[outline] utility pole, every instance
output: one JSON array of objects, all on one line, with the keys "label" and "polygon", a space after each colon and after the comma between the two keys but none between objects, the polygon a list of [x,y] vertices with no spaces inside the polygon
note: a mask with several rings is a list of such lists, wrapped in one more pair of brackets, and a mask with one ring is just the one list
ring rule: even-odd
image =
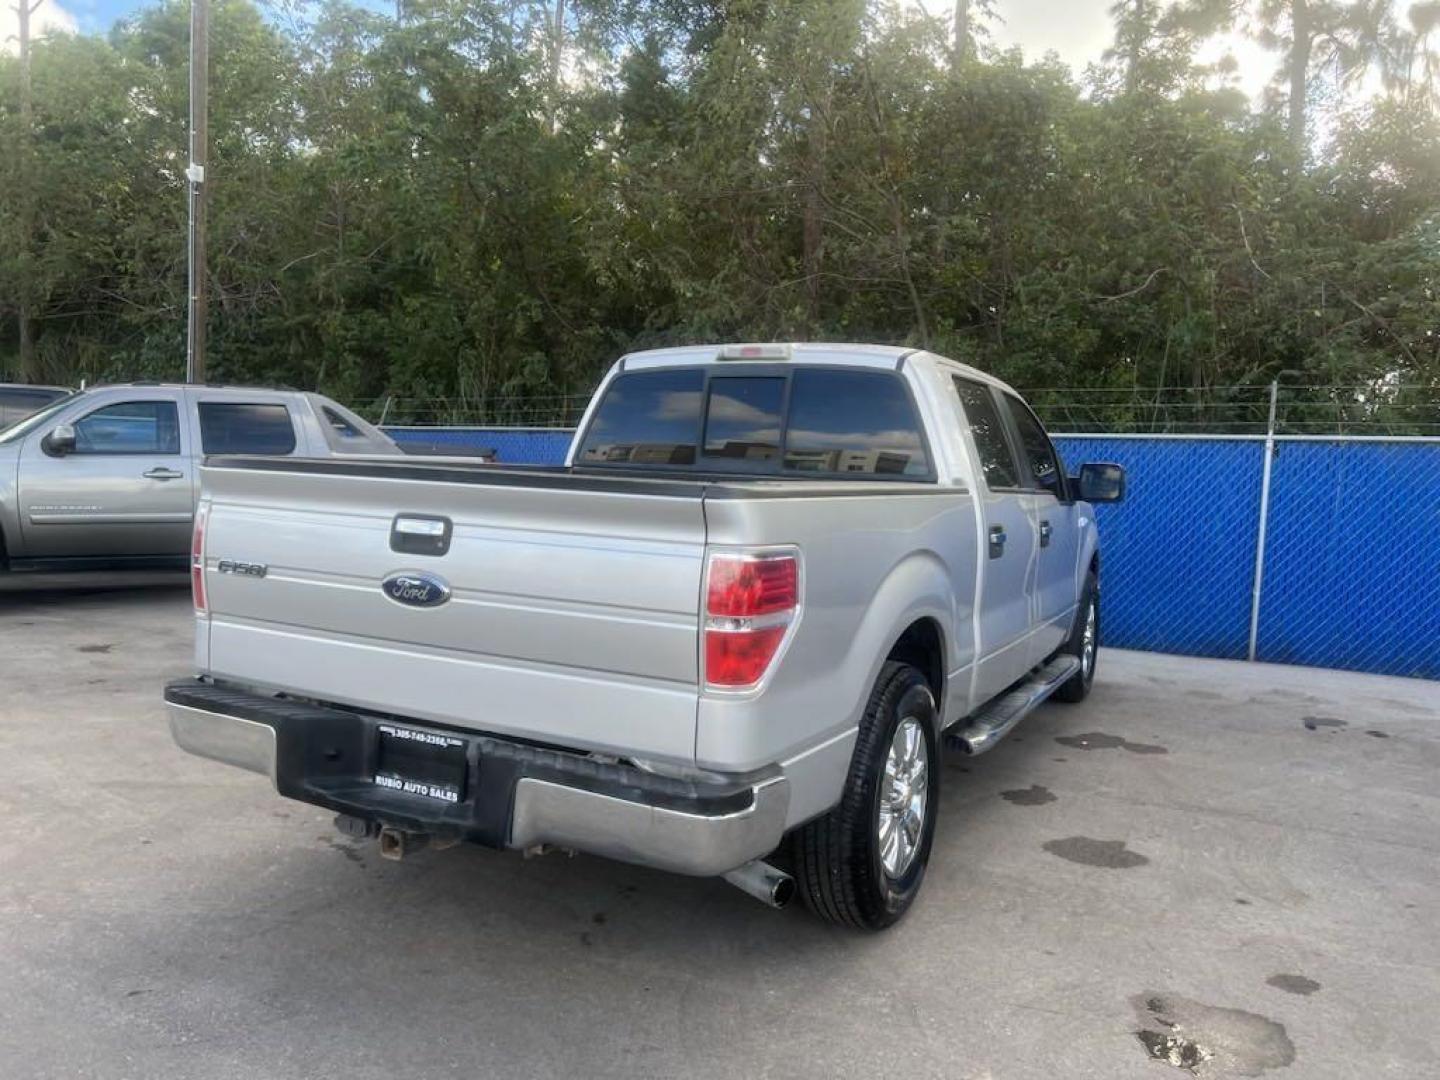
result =
[{"label": "utility pole", "polygon": [[188,282],[186,380],[191,383],[203,383],[205,379],[206,310],[205,193],[208,134],[208,0],[191,0],[190,47],[190,115],[188,183]]},{"label": "utility pole", "polygon": [[[35,195],[33,117],[33,104],[30,45],[30,17],[40,6],[43,0],[18,0],[17,6],[20,83],[19,92],[19,110],[21,125],[19,223],[22,252],[26,265],[31,261],[34,248],[34,213]],[[33,280],[33,269],[27,265],[22,274],[17,311],[21,377],[23,381],[36,382],[41,381],[36,362],[31,303],[31,284]]]},{"label": "utility pole", "polygon": [[553,28],[553,52],[551,60],[550,87],[551,99],[550,106],[552,135],[558,131],[559,87],[562,73],[565,25],[565,0],[556,0]]},{"label": "utility pole", "polygon": [[953,65],[957,69],[967,57],[970,34],[970,20],[969,16],[970,0],[956,0],[954,11],[953,38]]}]

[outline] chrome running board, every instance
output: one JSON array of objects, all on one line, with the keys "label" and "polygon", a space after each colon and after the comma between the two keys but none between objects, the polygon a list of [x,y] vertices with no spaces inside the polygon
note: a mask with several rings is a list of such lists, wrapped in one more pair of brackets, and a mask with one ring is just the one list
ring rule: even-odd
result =
[{"label": "chrome running board", "polygon": [[1035,671],[1026,679],[1004,694],[988,703],[966,721],[962,729],[945,734],[945,743],[970,755],[981,754],[991,749],[1030,712],[1044,701],[1080,669],[1080,658],[1069,654],[1060,654]]}]

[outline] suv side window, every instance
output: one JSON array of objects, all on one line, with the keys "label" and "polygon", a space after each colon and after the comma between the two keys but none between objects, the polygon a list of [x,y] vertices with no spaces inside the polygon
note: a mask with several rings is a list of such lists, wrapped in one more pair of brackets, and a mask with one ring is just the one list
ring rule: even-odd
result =
[{"label": "suv side window", "polygon": [[203,453],[208,454],[229,454],[284,455],[292,453],[296,447],[295,431],[286,405],[277,403],[200,402],[198,408]]},{"label": "suv side window", "polygon": [[55,400],[67,396],[63,391],[16,386],[0,387],[0,429],[33,414]]},{"label": "suv side window", "polygon": [[1020,436],[1021,448],[1028,466],[1030,475],[1037,487],[1054,495],[1062,501],[1066,498],[1063,473],[1058,455],[1043,428],[1029,408],[1016,397],[1005,393],[1004,400]]},{"label": "suv side window", "polygon": [[989,387],[984,384],[959,376],[953,376],[953,381],[976,444],[986,484],[991,489],[1015,488],[1019,486],[1019,469]]},{"label": "suv side window", "polygon": [[101,407],[75,422],[76,442],[74,454],[179,454],[180,444],[178,407],[174,401],[131,401]]}]

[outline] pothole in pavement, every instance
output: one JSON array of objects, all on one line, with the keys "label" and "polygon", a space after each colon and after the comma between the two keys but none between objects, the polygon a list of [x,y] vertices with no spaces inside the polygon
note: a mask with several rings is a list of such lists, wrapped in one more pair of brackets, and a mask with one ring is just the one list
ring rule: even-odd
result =
[{"label": "pothole in pavement", "polygon": [[1151,1057],[1175,1067],[1194,1071],[1213,1056],[1212,1052],[1195,1042],[1173,1034],[1141,1029],[1136,1035]]},{"label": "pothole in pavement", "polygon": [[1149,992],[1130,999],[1140,1024],[1134,1034],[1150,1058],[1198,1075],[1257,1077],[1268,1070],[1284,1068],[1294,1062],[1297,1053],[1283,1025],[1257,1014],[1241,1010],[1214,1006],[1166,992]]}]

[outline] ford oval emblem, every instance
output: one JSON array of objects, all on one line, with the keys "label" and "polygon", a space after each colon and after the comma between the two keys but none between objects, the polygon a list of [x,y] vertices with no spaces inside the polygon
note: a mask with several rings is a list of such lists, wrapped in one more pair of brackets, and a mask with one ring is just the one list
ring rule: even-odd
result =
[{"label": "ford oval emblem", "polygon": [[450,599],[451,590],[447,583],[433,574],[412,571],[393,574],[383,581],[382,588],[386,595],[397,602],[415,607],[437,607]]}]

